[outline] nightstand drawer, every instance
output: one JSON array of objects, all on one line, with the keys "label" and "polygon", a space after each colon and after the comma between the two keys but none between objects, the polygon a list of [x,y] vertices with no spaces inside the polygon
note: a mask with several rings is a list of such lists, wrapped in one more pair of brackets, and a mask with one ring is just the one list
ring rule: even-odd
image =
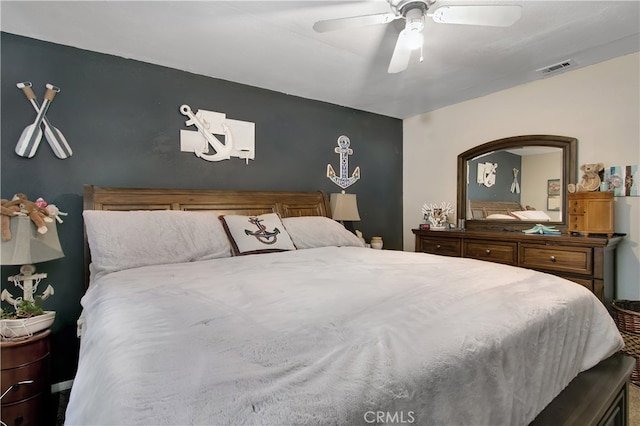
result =
[{"label": "nightstand drawer", "polygon": [[39,360],[49,354],[50,348],[50,343],[48,337],[51,331],[47,330],[36,334],[32,338],[24,339],[19,339],[11,341],[2,341],[1,345],[2,349],[2,356],[0,362],[2,370],[12,368],[19,367]]},{"label": "nightstand drawer", "polygon": [[2,404],[2,420],[9,426],[39,426],[44,424],[48,424],[47,419],[47,412],[43,394],[38,394],[24,401],[14,403]]},{"label": "nightstand drawer", "polygon": [[460,239],[436,238],[428,238],[420,237],[418,251],[431,254],[454,256],[461,256],[460,244]]},{"label": "nightstand drawer", "polygon": [[[11,389],[1,400],[1,412],[2,421],[8,425],[42,425],[51,423],[47,418],[49,413],[48,404],[50,393],[50,330],[45,330],[32,336],[14,340],[0,342],[1,362],[2,369],[0,375],[3,391]],[[23,381],[33,381],[31,382],[12,387]]]},{"label": "nightstand drawer", "polygon": [[20,385],[7,393],[2,399],[2,404],[9,403],[25,399],[42,392],[48,383],[45,379],[49,377],[49,361],[48,356],[40,360],[17,368],[2,370],[0,379],[3,388],[3,392],[9,387],[20,382],[27,381],[32,381],[32,383]]},{"label": "nightstand drawer", "polygon": [[562,272],[567,272],[587,275],[591,275],[593,270],[592,261],[592,249],[584,247],[556,246],[545,246],[529,244],[522,244],[520,248],[520,266],[528,268],[539,269]]},{"label": "nightstand drawer", "polygon": [[503,242],[496,243],[492,241],[471,240],[469,241],[464,241],[463,252],[463,256],[466,257],[514,265],[517,263],[517,243]]}]

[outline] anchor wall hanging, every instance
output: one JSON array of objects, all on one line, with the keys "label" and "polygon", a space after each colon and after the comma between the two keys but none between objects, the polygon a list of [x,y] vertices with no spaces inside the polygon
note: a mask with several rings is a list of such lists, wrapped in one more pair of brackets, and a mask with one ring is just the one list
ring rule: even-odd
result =
[{"label": "anchor wall hanging", "polygon": [[351,177],[348,177],[348,156],[354,153],[350,146],[350,140],[346,135],[341,135],[337,141],[338,146],[333,150],[340,155],[340,174],[338,177],[330,163],[327,166],[327,177],[337,185],[344,189],[355,183],[360,177],[360,170],[359,166],[355,168]]},{"label": "anchor wall hanging", "polygon": [[60,92],[60,88],[46,83],[46,90],[42,106],[39,105],[35,94],[31,88],[33,83],[26,81],[17,83],[17,87],[21,89],[33,107],[37,114],[33,123],[24,128],[17,145],[15,149],[16,154],[23,157],[32,158],[36,153],[43,135],[42,126],[44,127],[44,136],[56,156],[61,159],[65,159],[71,156],[73,153],[67,141],[61,131],[50,123],[46,114],[56,94]]},{"label": "anchor wall hanging", "polygon": [[255,123],[236,120],[226,119],[227,114],[199,109],[195,114],[187,104],[180,106],[180,112],[190,119],[185,122],[185,126],[195,126],[198,131],[180,130],[181,152],[193,152],[198,157],[208,161],[220,161],[234,157],[245,159],[246,163],[255,158]]},{"label": "anchor wall hanging", "polygon": [[495,163],[486,162],[484,163],[478,163],[477,168],[477,182],[479,185],[483,185],[487,187],[490,187],[494,185],[496,181],[496,170],[499,164]]}]

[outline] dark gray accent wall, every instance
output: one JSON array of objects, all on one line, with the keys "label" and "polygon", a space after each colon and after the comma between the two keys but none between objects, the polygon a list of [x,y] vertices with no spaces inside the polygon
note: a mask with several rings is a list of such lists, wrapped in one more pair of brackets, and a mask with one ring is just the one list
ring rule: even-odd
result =
[{"label": "dark gray accent wall", "polygon": [[[340,188],[326,178],[326,166],[330,162],[337,171],[340,167],[338,155],[333,151],[342,133],[351,139],[350,173],[359,165],[363,177],[347,191],[357,194],[361,220],[353,225],[364,232],[367,241],[373,235],[383,235],[386,249],[402,249],[402,121],[396,119],[136,61],[1,33],[1,196],[8,199],[18,192],[26,193],[33,200],[41,196],[69,214],[58,228],[65,258],[36,265],[39,271],[48,272],[47,282],[55,287],[55,295],[45,302],[45,308],[58,311],[52,338],[53,382],[71,379],[76,371],[78,342],[75,336],[75,322],[81,311],[80,299],[84,292],[83,265],[82,185],[87,184],[105,186],[314,191],[339,192]],[[194,154],[180,152],[179,129],[187,129],[178,107],[187,103],[193,110],[204,109],[226,113],[228,118],[254,122],[256,131],[256,159],[248,164],[238,158],[212,163],[197,158]],[[14,149],[24,127],[33,122],[36,113],[15,83],[31,80],[36,94],[41,102],[46,82],[61,87],[47,115],[53,125],[62,131],[75,153],[67,160],[56,159],[44,138],[35,157],[27,160],[15,154]],[[7,282],[7,277],[18,272],[19,267],[1,267],[2,287],[17,295],[20,291]]]}]

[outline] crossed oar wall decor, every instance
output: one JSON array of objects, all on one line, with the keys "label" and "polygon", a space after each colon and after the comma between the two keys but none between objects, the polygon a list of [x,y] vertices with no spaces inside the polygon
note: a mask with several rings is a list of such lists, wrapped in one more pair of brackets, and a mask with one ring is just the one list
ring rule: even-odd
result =
[{"label": "crossed oar wall decor", "polygon": [[56,156],[61,159],[66,159],[72,155],[72,151],[67,141],[61,131],[52,125],[46,117],[46,113],[56,94],[60,92],[60,88],[46,83],[46,89],[42,106],[39,105],[35,94],[31,88],[32,84],[28,82],[17,83],[17,87],[21,89],[34,108],[37,114],[36,118],[33,123],[24,128],[15,150],[16,154],[28,158],[32,158],[36,153],[40,143],[43,133],[41,126],[44,125],[44,135],[51,148]]}]

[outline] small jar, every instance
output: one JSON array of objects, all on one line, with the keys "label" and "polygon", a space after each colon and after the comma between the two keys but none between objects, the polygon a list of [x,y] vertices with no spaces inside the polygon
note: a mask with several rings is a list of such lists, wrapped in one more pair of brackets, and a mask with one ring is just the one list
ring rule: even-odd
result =
[{"label": "small jar", "polygon": [[375,236],[371,238],[371,248],[376,249],[382,249],[383,245],[383,242],[382,237],[378,236]]}]

